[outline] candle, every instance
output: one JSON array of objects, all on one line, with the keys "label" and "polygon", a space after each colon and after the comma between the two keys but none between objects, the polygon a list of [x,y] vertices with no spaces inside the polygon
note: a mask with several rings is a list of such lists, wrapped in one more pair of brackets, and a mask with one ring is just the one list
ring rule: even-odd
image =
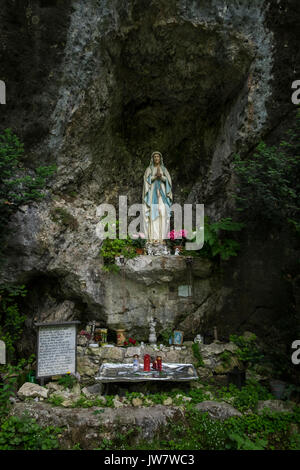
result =
[{"label": "candle", "polygon": [[157,368],[160,372],[162,369],[162,360],[161,356],[157,356]]},{"label": "candle", "polygon": [[150,355],[148,354],[147,353],[144,357],[144,371],[150,371]]}]

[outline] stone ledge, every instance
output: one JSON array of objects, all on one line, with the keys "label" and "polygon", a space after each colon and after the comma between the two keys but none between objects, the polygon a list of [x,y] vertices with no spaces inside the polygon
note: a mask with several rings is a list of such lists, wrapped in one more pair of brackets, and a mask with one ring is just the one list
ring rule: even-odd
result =
[{"label": "stone ledge", "polygon": [[[79,443],[83,449],[94,449],[100,446],[103,439],[113,439],[116,432],[125,432],[136,428],[136,441],[153,439],[160,431],[169,426],[169,420],[182,420],[184,413],[179,407],[174,407],[159,405],[148,407],[131,407],[130,412],[125,408],[104,408],[94,407],[87,409],[80,408],[72,409],[57,407],[53,407],[48,403],[25,402],[15,404],[11,412],[13,416],[22,416],[24,412],[28,412],[29,416],[35,419],[38,424],[42,426],[55,426],[65,428],[60,439],[60,441],[64,448],[69,449]],[[96,409],[101,412],[94,414]]]},{"label": "stone ledge", "polygon": [[[186,257],[182,256],[156,256],[142,255],[135,258],[128,260],[125,267],[125,274],[129,279],[133,279],[137,282],[145,283],[148,285],[159,280],[161,282],[169,282],[172,280],[179,279],[186,274],[189,268],[186,262]],[[210,277],[212,273],[213,263],[207,259],[194,257],[191,266],[191,271],[193,276],[201,278],[206,278]]]}]

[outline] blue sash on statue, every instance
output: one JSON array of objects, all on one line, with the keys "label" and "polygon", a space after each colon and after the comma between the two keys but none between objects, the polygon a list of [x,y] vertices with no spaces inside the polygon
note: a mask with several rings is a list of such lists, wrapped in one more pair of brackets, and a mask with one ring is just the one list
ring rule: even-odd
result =
[{"label": "blue sash on statue", "polygon": [[[165,205],[167,209],[167,213],[169,218],[170,216],[170,209],[171,203],[170,199],[166,197],[161,186],[161,182],[160,181],[156,179],[154,183],[154,186],[152,194],[151,215],[151,219],[154,220],[159,216],[158,203],[158,190],[160,194]],[[170,190],[170,186],[168,181],[166,177],[166,192],[167,194]]]}]

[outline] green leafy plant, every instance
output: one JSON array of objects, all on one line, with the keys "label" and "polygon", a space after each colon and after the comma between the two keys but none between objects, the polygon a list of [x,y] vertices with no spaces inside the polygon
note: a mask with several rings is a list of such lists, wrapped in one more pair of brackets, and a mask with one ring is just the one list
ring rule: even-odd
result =
[{"label": "green leafy plant", "polygon": [[99,446],[93,450],[111,450],[116,449],[116,445],[115,447],[113,440],[105,438],[103,438]]},{"label": "green leafy plant", "polygon": [[46,185],[47,180],[56,170],[56,165],[38,167],[34,170],[30,171],[25,168],[21,162],[21,158],[24,152],[24,146],[10,128],[6,129],[0,136],[0,236],[2,243],[2,250],[4,246],[4,240],[7,234],[7,225],[12,213],[16,211],[21,205],[36,200],[41,200],[44,196],[43,189]]},{"label": "green leafy plant", "polygon": [[142,249],[145,247],[146,243],[146,241],[144,233],[140,232],[138,233],[133,235],[132,240],[132,245],[133,247]]},{"label": "green leafy plant", "polygon": [[236,433],[229,433],[228,435],[229,439],[235,443],[236,443],[236,446],[237,450],[264,450],[269,442],[265,439],[258,439],[254,442],[247,437],[246,436],[242,436]]},{"label": "green leafy plant", "polygon": [[57,437],[61,431],[61,429],[56,427],[42,427],[37,424],[34,419],[24,415],[23,417],[11,416],[2,423],[0,431],[0,450],[49,450],[58,449],[59,445]]},{"label": "green leafy plant", "polygon": [[253,411],[256,407],[259,400],[267,400],[273,398],[272,394],[269,393],[267,389],[257,382],[253,380],[247,380],[246,385],[239,389],[235,385],[231,384],[227,387],[223,387],[216,391],[217,398],[225,401],[231,398],[234,398],[231,402],[235,408],[242,412],[249,410],[249,409]]},{"label": "green leafy plant", "polygon": [[241,159],[240,155],[235,155],[235,172],[238,176],[240,180],[238,191],[234,196],[237,200],[238,210],[246,210],[255,219],[259,222],[268,220],[274,225],[280,225],[284,222],[291,223],[299,232],[300,228],[299,219],[300,195],[300,164],[299,160],[300,140],[300,110],[298,110],[293,128],[288,130],[283,139],[278,146],[269,146],[264,142],[260,142],[251,156],[245,159]]},{"label": "green leafy plant", "polygon": [[276,449],[280,450],[295,449],[299,449],[299,433],[290,435],[290,427],[292,423],[298,423],[298,412],[296,408],[294,412],[288,413],[264,413],[261,415],[254,413],[246,414],[242,416],[235,416],[222,421],[210,418],[207,413],[203,413],[192,407],[185,412],[185,418],[179,422],[174,421],[170,422],[168,429],[161,438],[151,442],[142,441],[133,448],[137,450],[141,449],[156,450],[230,450],[271,450]]},{"label": "green leafy plant", "polygon": [[220,358],[224,367],[229,367],[231,364],[232,353],[230,351],[226,350],[220,354]]},{"label": "green leafy plant", "polygon": [[79,397],[72,405],[73,408],[81,407],[84,408],[89,408],[93,406],[94,406],[94,404],[93,400],[90,400],[85,397],[83,395]]},{"label": "green leafy plant", "polygon": [[72,448],[71,450],[83,450],[81,447],[80,443],[76,443]]},{"label": "green leafy plant", "polygon": [[201,353],[199,349],[199,347],[198,343],[194,343],[192,346],[192,351],[194,356],[197,361],[196,367],[203,367],[205,366]]},{"label": "green leafy plant", "polygon": [[[18,210],[22,204],[42,199],[44,195],[43,189],[45,188],[47,180],[56,170],[55,165],[38,167],[34,170],[29,170],[25,168],[21,160],[24,153],[24,146],[10,128],[0,134],[0,250],[1,260],[3,263],[3,253],[6,247],[9,232],[8,225],[11,215]],[[24,286],[10,286],[1,284],[0,289],[0,338],[5,341],[8,355],[8,360],[11,360],[15,349],[15,343],[19,340],[25,318],[19,311],[18,305],[16,301],[17,297],[22,297],[26,295],[26,291]]]},{"label": "green leafy plant", "polygon": [[235,335],[230,335],[230,341],[236,344],[239,348],[236,352],[237,358],[247,365],[253,365],[261,362],[264,356],[256,344],[257,338],[254,334],[250,337],[247,337]]},{"label": "green leafy plant", "polygon": [[204,232],[204,247],[209,253],[212,258],[220,254],[221,260],[228,260],[231,256],[236,256],[240,245],[237,241],[225,237],[224,233],[229,232],[233,232],[240,231],[244,227],[244,223],[233,222],[231,218],[224,218],[217,222],[210,224],[207,217],[205,221]]},{"label": "green leafy plant", "polygon": [[54,406],[61,406],[62,402],[63,404],[64,398],[61,396],[53,394],[48,398],[48,402]]},{"label": "green leafy plant", "polygon": [[2,285],[0,288],[0,339],[5,342],[7,351],[8,361],[12,360],[14,355],[16,342],[20,339],[23,329],[24,322],[26,317],[19,311],[19,307],[17,301],[18,299],[26,296],[27,292],[24,285],[16,286]]},{"label": "green leafy plant", "polygon": [[[188,251],[184,249],[182,254],[188,256],[198,256],[212,259],[219,257],[223,260],[227,260],[233,256],[237,256],[240,245],[236,240],[227,237],[227,232],[239,232],[244,226],[244,224],[239,222],[235,222],[230,218],[223,218],[216,222],[210,224],[208,216],[204,218],[204,243],[201,250]],[[196,240],[196,236],[191,240],[192,242]]]},{"label": "green leafy plant", "polygon": [[163,344],[167,346],[169,346],[170,345],[169,340],[173,335],[173,329],[171,328],[166,328],[160,333],[160,337]]},{"label": "green leafy plant", "polygon": [[66,390],[68,388],[71,389],[77,382],[77,380],[75,376],[69,373],[67,373],[59,378],[58,380],[58,384],[63,386]]},{"label": "green leafy plant", "polygon": [[117,239],[112,239],[106,238],[103,242],[100,252],[100,254],[104,259],[104,264],[103,269],[107,271],[118,272],[119,268],[115,263],[115,257],[122,256],[127,259],[131,259],[137,256],[136,251],[132,243],[132,240],[128,238],[124,240],[116,238]]},{"label": "green leafy plant", "polygon": [[20,379],[24,374],[24,368],[27,367],[28,369],[35,359],[35,355],[31,355],[28,359],[22,359],[15,365],[8,364],[0,366],[0,371],[3,381],[0,385],[0,423],[8,414],[10,410],[11,406],[9,398],[15,396],[17,388],[21,386]]},{"label": "green leafy plant", "polygon": [[9,400],[9,398],[15,394],[15,385],[17,381],[17,377],[8,377],[5,383],[0,384],[0,423],[6,415],[7,415],[9,411],[11,406]]},{"label": "green leafy plant", "polygon": [[[73,408],[90,408],[95,406],[106,407],[114,407],[113,401],[114,397],[112,397],[106,396],[106,402],[104,402],[100,399],[96,397],[94,398],[87,398],[83,395],[81,395],[72,405]],[[101,410],[97,410],[97,413],[103,412]]]}]

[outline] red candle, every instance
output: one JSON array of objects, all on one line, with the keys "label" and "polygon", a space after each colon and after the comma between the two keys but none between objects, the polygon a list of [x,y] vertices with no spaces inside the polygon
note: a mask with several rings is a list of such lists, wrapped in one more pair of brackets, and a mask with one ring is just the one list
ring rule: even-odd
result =
[{"label": "red candle", "polygon": [[148,354],[147,353],[144,357],[144,371],[150,371],[150,355]]}]

